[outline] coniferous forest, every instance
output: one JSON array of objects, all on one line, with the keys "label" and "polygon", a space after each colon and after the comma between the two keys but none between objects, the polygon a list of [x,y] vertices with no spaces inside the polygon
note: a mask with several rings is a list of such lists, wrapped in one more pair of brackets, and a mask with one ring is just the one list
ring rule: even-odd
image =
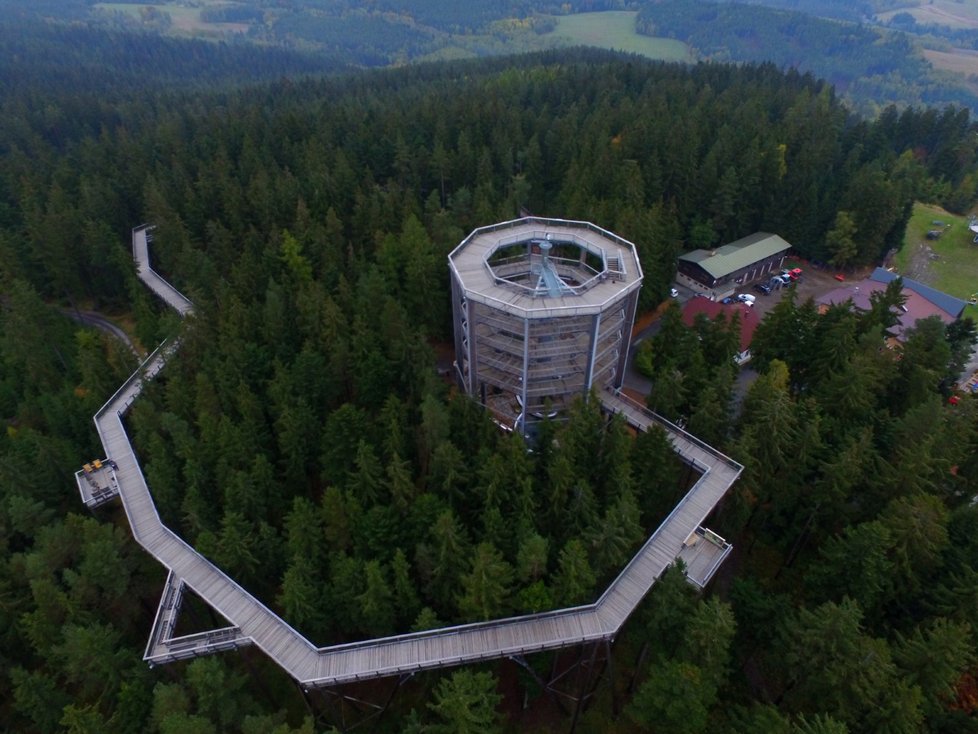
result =
[{"label": "coniferous forest", "polygon": [[[141,350],[179,332],[181,349],[128,415],[127,424],[164,521],[319,645],[592,601],[675,504],[690,481],[660,432],[634,436],[591,403],[578,405],[567,422],[548,426],[532,453],[445,380],[450,321],[446,255],[472,228],[529,212],[595,222],[637,243],[646,276],[641,309],[656,308],[668,293],[677,254],[764,230],[778,232],[808,259],[828,260],[827,236],[844,210],[859,232],[852,263],[869,265],[900,244],[913,200],[923,198],[962,212],[976,199],[976,127],[962,109],[889,109],[872,122],[851,115],[824,82],[767,65],[682,67],[585,50],[321,77],[286,55],[267,62],[267,80],[245,85],[238,71],[251,52],[215,46],[212,80],[182,85],[180,66],[145,82],[94,64],[72,84],[44,84],[48,67],[25,65],[0,100],[0,660],[0,718],[6,730],[48,732],[307,732],[327,730],[292,683],[255,649],[150,670],[141,659],[165,572],[133,543],[121,508],[84,511],[71,474],[101,451],[90,417],[137,364],[125,345],[70,318],[89,309],[125,324]],[[673,570],[661,579],[616,642],[615,713],[607,686],[578,723],[579,732],[978,732],[978,403],[946,401],[949,379],[971,348],[974,326],[920,322],[897,352],[879,348],[901,296],[892,288],[864,314],[785,299],[757,329],[754,366],[761,374],[735,411],[730,338],[723,327],[688,330],[668,311],[647,359],[660,411],[691,416],[689,427],[747,466],[712,523],[738,549],[708,591],[700,596]],[[391,732],[550,731],[570,726],[530,676],[502,662],[420,675],[372,729]],[[183,324],[136,281],[129,248],[130,229],[154,222],[154,266],[196,303],[195,316]],[[183,59],[197,46],[156,39],[158,54]],[[190,607],[202,627],[219,624],[204,606]],[[549,670],[554,656],[539,655],[530,664]]]}]

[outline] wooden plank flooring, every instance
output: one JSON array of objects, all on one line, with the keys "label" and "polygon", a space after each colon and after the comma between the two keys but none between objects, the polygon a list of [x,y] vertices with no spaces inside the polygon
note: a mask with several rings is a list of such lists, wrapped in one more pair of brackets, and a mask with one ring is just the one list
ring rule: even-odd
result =
[{"label": "wooden plank flooring", "polygon": [[192,312],[193,307],[191,302],[181,293],[151,269],[148,247],[151,236],[152,227],[143,226],[133,229],[133,254],[137,269],[137,275],[154,293],[183,316]]},{"label": "wooden plank flooring", "polygon": [[[739,475],[743,467],[648,410],[610,391],[600,395],[605,410],[623,415],[630,425],[645,431],[654,423],[664,427],[681,458],[700,470],[703,475],[596,602],[581,607],[317,649],[288,624],[162,524],[122,422],[122,416],[142,390],[144,382],[157,374],[176,345],[174,341],[157,350],[94,417],[107,457],[115,461],[120,495],[136,541],[219,613],[241,634],[227,630],[224,647],[233,647],[245,640],[255,644],[305,687],[316,687],[570,646],[614,636],[668,565],[673,563],[689,534],[701,524]],[[192,303],[152,271],[149,265],[147,227],[133,229],[133,252],[140,278],[162,299],[185,316],[192,311]],[[207,652],[207,647],[197,635],[178,651],[180,655]]]}]

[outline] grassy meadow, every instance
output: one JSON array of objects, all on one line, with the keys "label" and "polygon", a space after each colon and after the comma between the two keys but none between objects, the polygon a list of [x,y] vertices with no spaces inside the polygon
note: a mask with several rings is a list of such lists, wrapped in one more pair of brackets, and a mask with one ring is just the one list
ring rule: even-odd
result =
[{"label": "grassy meadow", "polygon": [[169,16],[174,31],[188,34],[222,32],[246,32],[248,27],[246,24],[232,23],[210,23],[201,19],[200,12],[203,7],[226,5],[224,1],[206,0],[195,7],[164,2],[150,3],[117,3],[107,2],[97,3],[93,6],[98,10],[121,12],[139,19],[143,10],[152,8],[161,13]]},{"label": "grassy meadow", "polygon": [[[973,242],[975,236],[968,228],[969,220],[968,216],[954,215],[938,206],[917,202],[908,225],[903,247],[893,260],[894,267],[901,274],[929,285],[956,297],[967,300],[974,294],[978,294],[978,245]],[[939,240],[926,240],[927,231],[941,228],[935,221],[943,222],[951,225]],[[965,312],[978,322],[978,307],[969,305]]]},{"label": "grassy meadow", "polygon": [[571,45],[584,45],[639,54],[657,60],[684,62],[693,60],[690,51],[686,44],[674,39],[649,37],[638,34],[635,29],[636,12],[616,11],[609,11],[561,16],[557,18],[558,24],[556,28],[548,37],[564,40]]},{"label": "grassy meadow", "polygon": [[890,20],[896,13],[907,13],[913,16],[918,23],[925,25],[931,24],[943,26],[954,29],[971,29],[978,28],[978,4],[971,0],[964,2],[957,0],[930,0],[930,2],[916,6],[900,7],[893,10],[877,14],[878,18],[884,22]]},{"label": "grassy meadow", "polygon": [[941,51],[926,49],[922,51],[924,57],[934,68],[956,74],[961,76],[963,84],[969,88],[972,92],[978,94],[978,84],[973,79],[978,77],[978,52],[968,49],[955,48],[948,51]]}]

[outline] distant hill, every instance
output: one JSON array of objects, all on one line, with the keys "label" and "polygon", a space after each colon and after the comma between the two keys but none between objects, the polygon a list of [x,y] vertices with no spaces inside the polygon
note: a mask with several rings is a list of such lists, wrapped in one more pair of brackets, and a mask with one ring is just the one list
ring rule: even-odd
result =
[{"label": "distant hill", "polygon": [[876,10],[875,4],[869,0],[746,0],[741,4],[757,5],[777,9],[793,11],[824,18],[831,18],[853,22],[864,22],[872,18]]},{"label": "distant hill", "polygon": [[[827,79],[861,112],[872,115],[888,104],[935,105],[958,104],[978,111],[978,96],[961,82],[936,74],[908,35],[859,23],[813,17],[804,13],[745,3],[707,2],[700,0],[666,0],[645,5],[638,15],[638,31],[649,35],[676,38],[692,46],[702,58],[727,62],[772,62],[783,68],[794,68]],[[830,9],[838,7],[834,2],[814,3]],[[785,1],[784,5],[810,4]]]},{"label": "distant hill", "polygon": [[[192,3],[164,0],[151,3],[95,2],[91,0],[0,0],[0,17],[15,22],[44,21],[96,27],[106,31],[218,41],[231,76],[263,78],[278,69],[321,70],[342,64],[359,67],[398,66],[406,63],[530,52],[577,44],[625,50],[663,59],[765,62],[809,72],[832,82],[853,108],[872,117],[891,102],[900,106],[959,104],[978,111],[978,8],[948,0],[897,6],[895,0],[760,0],[716,3],[703,0],[489,0],[475,4],[446,0],[247,0],[196,0]],[[192,68],[179,72],[185,56],[162,64],[110,58],[106,62],[120,62],[122,70],[154,79],[170,75],[197,81]],[[261,47],[268,56],[229,62],[246,47]],[[202,78],[223,78],[222,60],[212,69],[196,64]],[[186,59],[208,57],[211,52],[196,48]],[[637,12],[636,27],[620,21]]]},{"label": "distant hill", "polygon": [[334,57],[321,53],[314,55],[280,48],[167,37],[156,33],[127,31],[80,24],[40,23],[29,17],[22,16],[12,21],[0,21],[0,99],[18,91],[51,94],[61,91],[97,91],[108,96],[124,95],[131,89],[146,90],[178,84],[183,87],[241,84],[268,79],[336,71],[346,66]]}]

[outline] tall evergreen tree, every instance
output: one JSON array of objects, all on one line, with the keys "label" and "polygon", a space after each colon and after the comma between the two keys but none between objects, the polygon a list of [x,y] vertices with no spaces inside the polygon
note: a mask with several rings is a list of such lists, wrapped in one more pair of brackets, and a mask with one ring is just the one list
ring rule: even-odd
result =
[{"label": "tall evergreen tree", "polygon": [[496,690],[497,682],[491,673],[460,670],[440,682],[428,707],[436,718],[436,722],[425,728],[434,734],[494,734],[502,731],[499,709],[502,697]]},{"label": "tall evergreen tree", "polygon": [[510,605],[511,586],[513,579],[513,570],[494,546],[488,543],[480,543],[474,550],[469,572],[460,577],[462,592],[458,599],[458,609],[466,620],[486,620],[503,616]]}]

